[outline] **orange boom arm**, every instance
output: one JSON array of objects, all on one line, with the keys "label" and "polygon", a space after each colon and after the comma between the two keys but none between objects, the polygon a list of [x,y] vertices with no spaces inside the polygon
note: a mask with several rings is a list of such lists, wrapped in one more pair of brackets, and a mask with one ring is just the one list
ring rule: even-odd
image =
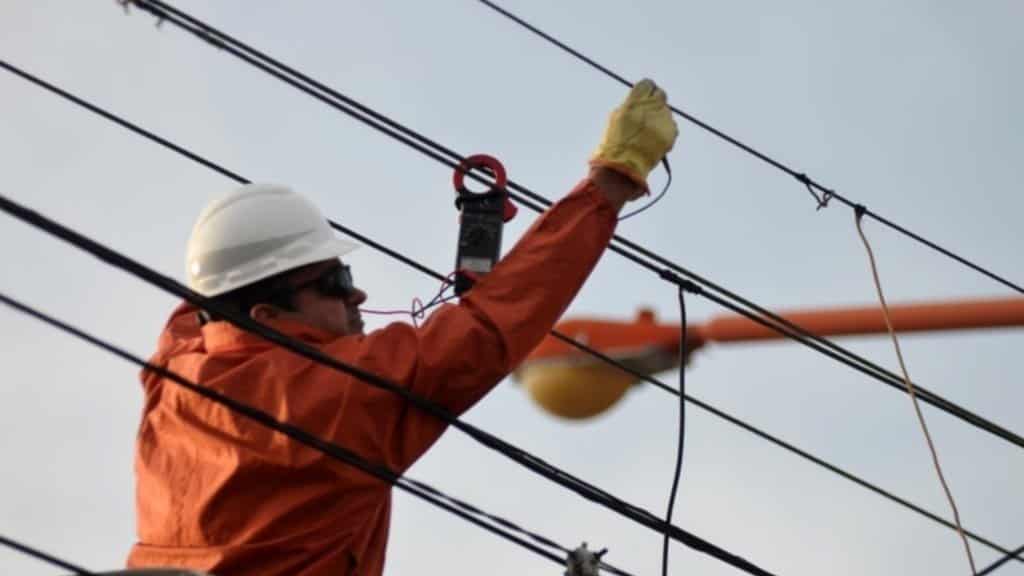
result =
[{"label": "orange boom arm", "polygon": [[[1024,325],[1024,298],[908,304],[890,306],[890,314],[895,329],[901,333],[1019,326]],[[886,333],[887,329],[880,308],[876,306],[825,310],[785,312],[781,314],[784,318],[814,334],[821,336],[838,336]],[[729,342],[784,338],[783,334],[740,316],[731,315],[714,318],[705,324],[694,328],[708,341]]]},{"label": "orange boom arm", "polygon": [[[524,384],[532,398],[546,410],[561,417],[579,419],[591,417],[614,405],[638,379],[554,337],[548,335],[516,371],[516,376]],[[570,319],[557,324],[556,330],[623,363],[641,373],[652,374],[678,366],[680,325],[656,323],[652,312],[643,309],[633,322],[592,319]],[[890,313],[895,329],[900,333],[1023,326],[1024,322],[1024,298],[903,304],[890,306]],[[781,312],[780,316],[817,336],[841,336],[879,334],[888,332],[881,310],[876,306]],[[691,352],[710,342],[728,343],[780,339],[785,335],[739,315],[727,315],[713,318],[706,323],[687,326],[687,350]]]}]

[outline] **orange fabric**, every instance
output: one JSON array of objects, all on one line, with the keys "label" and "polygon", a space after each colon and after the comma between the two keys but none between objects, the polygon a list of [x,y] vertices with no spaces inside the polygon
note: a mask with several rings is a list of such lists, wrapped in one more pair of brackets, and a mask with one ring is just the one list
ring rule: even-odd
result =
[{"label": "orange fabric", "polygon": [[[391,487],[352,467],[334,461],[151,373],[143,372],[145,402],[136,453],[138,542],[129,554],[128,567],[174,566],[208,571],[219,575],[380,575],[383,571],[391,504]],[[616,213],[593,183],[585,179],[574,191],[539,218],[508,255],[457,304],[441,307],[419,329],[398,322],[364,336],[336,337],[293,321],[270,324],[274,329],[315,346],[334,357],[384,377],[459,414],[470,408],[527,356],[568,306],[610,240],[616,221]],[[199,325],[195,307],[183,304],[171,315],[153,362],[402,473],[440,437],[447,425],[409,406],[395,395],[301,357],[223,322]]]}]

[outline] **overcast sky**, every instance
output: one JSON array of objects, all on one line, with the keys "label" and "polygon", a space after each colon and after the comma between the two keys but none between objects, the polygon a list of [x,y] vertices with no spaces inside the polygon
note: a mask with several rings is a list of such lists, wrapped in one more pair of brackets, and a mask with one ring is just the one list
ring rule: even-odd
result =
[{"label": "overcast sky", "polygon": [[[632,3],[522,0],[506,7],[629,78],[654,77],[675,104],[913,230],[1018,282],[1024,281],[1020,244],[1024,80],[1020,36],[1024,5],[1017,1],[705,2],[638,0]],[[127,15],[111,1],[0,1],[0,57],[251,178],[290,184],[316,200],[328,215],[438,270],[452,267],[457,229],[448,169],[332,110],[141,12]],[[487,152],[501,158],[513,179],[554,200],[577,182],[609,112],[626,94],[622,87],[473,1],[283,2],[176,2],[180,7],[462,153]],[[0,311],[0,455],[0,532],[94,570],[119,567],[134,539],[132,449],[142,398],[136,368],[5,308]],[[962,544],[953,532],[692,407],[676,524],[779,575],[968,574]],[[621,234],[771,309],[873,303],[874,289],[850,210],[838,204],[817,212],[806,188],[682,120],[673,188],[657,207],[618,228]],[[4,72],[0,73],[2,193],[170,275],[183,279],[184,248],[193,220],[207,200],[233,183]],[[794,343],[708,347],[686,373],[692,394],[942,516],[951,516],[907,397]],[[468,420],[659,516],[666,505],[674,457],[677,403],[650,386],[636,388],[606,416],[584,423],[567,423],[543,414],[510,379],[466,416]],[[409,474],[570,546],[610,547],[609,561],[635,574],[654,574],[660,563],[660,536],[521,469],[452,431]],[[146,356],[175,299],[7,216],[0,216],[1,290]],[[907,336],[902,343],[912,377],[932,390],[1021,434],[1021,330]],[[1008,548],[1024,545],[1024,456],[1019,449],[931,408],[924,408],[965,525]],[[387,573],[561,574],[559,567],[399,492],[394,512]],[[867,226],[890,302],[1011,295],[1008,289],[869,221]],[[674,290],[654,275],[608,253],[569,313],[629,318],[643,305],[667,322],[679,319]],[[437,283],[365,247],[349,260],[375,308],[397,308],[434,293]],[[672,573],[711,575],[739,573],[718,561],[677,544],[672,550]],[[855,338],[841,343],[889,368],[897,367],[891,345],[883,338]],[[0,560],[3,574],[52,575],[60,571],[4,548]],[[716,304],[690,295],[687,308],[694,322],[724,313]],[[506,249],[535,216],[523,210],[506,233]],[[975,543],[979,569],[999,555]],[[1024,563],[1010,563],[996,574],[1024,575]]]}]

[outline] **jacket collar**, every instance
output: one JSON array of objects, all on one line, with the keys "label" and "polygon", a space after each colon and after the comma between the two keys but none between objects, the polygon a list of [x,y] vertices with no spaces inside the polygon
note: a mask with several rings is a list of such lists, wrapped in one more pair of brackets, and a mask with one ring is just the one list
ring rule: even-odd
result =
[{"label": "jacket collar", "polygon": [[[169,358],[183,353],[196,352],[219,353],[233,351],[258,351],[272,348],[275,344],[255,334],[250,333],[227,322],[200,323],[198,309],[190,304],[182,302],[172,314],[160,338],[158,349],[158,357]],[[265,323],[266,326],[291,338],[314,344],[326,343],[339,337],[335,334],[294,320],[276,319]]]},{"label": "jacket collar", "polygon": [[[222,321],[209,323],[201,326],[202,337],[208,353],[215,354],[224,352],[247,351],[261,351],[277,345],[257,334],[246,331],[227,322]],[[275,319],[262,323],[267,327],[288,337],[308,343],[319,344],[327,342],[337,338],[335,334],[298,321],[281,319]]]}]

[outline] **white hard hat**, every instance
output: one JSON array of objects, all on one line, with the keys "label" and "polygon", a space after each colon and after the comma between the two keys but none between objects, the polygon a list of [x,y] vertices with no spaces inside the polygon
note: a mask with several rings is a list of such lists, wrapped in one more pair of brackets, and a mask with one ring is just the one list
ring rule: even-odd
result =
[{"label": "white hard hat", "polygon": [[186,258],[186,271],[189,288],[207,297],[217,296],[282,272],[312,263],[342,256],[357,248],[359,244],[336,237],[322,213],[313,203],[287,187],[269,184],[249,184],[212,200],[200,214],[193,228],[188,244]]}]

